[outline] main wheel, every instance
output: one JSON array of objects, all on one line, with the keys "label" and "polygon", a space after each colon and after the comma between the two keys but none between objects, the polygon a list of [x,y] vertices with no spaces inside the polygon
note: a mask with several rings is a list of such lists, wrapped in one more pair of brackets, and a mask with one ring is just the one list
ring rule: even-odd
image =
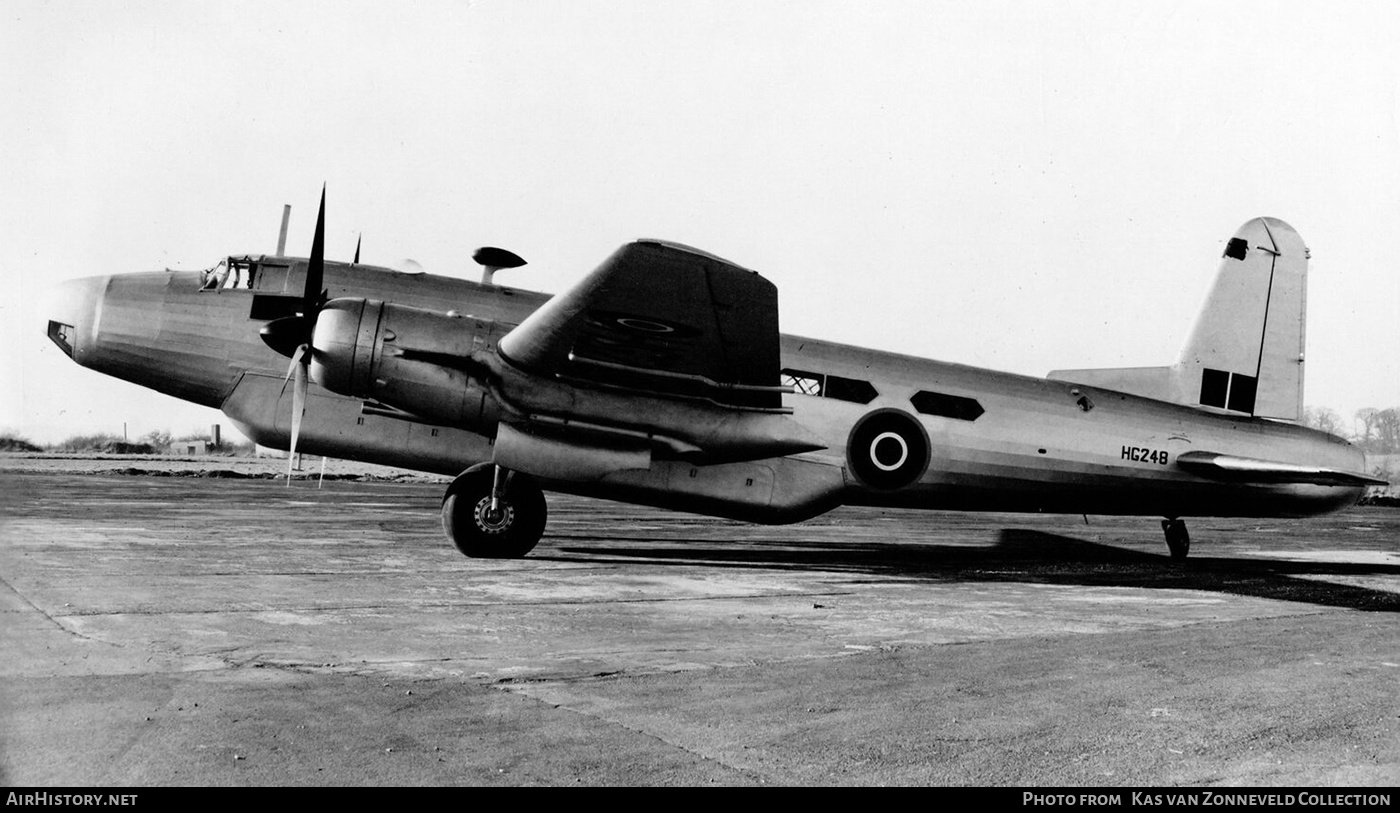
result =
[{"label": "main wheel", "polygon": [[1162,520],[1162,525],[1171,558],[1175,560],[1182,560],[1186,558],[1189,552],[1190,538],[1184,521],[1178,519]]},{"label": "main wheel", "polygon": [[521,558],[531,551],[542,536],[547,521],[547,503],[540,489],[530,476],[514,473],[509,479],[495,509],[490,506],[495,471],[493,465],[486,464],[471,468],[455,479],[445,493],[442,508],[442,520],[445,534],[464,555],[475,558]]}]

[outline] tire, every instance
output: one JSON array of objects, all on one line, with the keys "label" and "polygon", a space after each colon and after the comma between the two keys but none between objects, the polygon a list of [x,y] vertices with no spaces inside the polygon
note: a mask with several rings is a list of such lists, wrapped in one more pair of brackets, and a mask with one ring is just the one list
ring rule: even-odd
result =
[{"label": "tire", "polygon": [[498,503],[498,509],[494,516],[489,512],[495,466],[486,464],[469,469],[453,481],[445,493],[442,508],[442,522],[445,533],[461,553],[472,558],[521,558],[531,551],[542,536],[547,520],[547,504],[542,492],[532,478],[515,472]]},{"label": "tire", "polygon": [[1189,552],[1190,542],[1189,534],[1184,521],[1178,520],[1163,520],[1162,525],[1170,555],[1173,560],[1183,560],[1187,558]]}]

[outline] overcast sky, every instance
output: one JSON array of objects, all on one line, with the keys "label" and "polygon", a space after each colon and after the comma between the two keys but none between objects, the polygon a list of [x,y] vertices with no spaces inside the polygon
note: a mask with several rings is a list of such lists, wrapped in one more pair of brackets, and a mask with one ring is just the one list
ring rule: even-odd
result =
[{"label": "overcast sky", "polygon": [[1249,217],[1275,215],[1296,227],[1312,250],[1306,402],[1340,411],[1400,405],[1400,131],[1400,3],[787,2],[35,2],[6,0],[0,8],[0,250],[0,428],[46,442],[84,431],[200,431],[221,416],[75,366],[43,337],[42,289],[70,276],[208,266],[228,252],[273,252],[283,203],[294,205],[288,253],[308,253],[318,190],[328,184],[328,255],[348,260],[362,231],[365,262],[392,265],[411,257],[435,274],[478,276],[469,254],[479,245],[503,245],[531,261],[499,281],[558,292],[630,238],[659,237],[694,245],[761,272],[779,286],[784,331],[1034,375],[1056,368],[1161,365],[1174,361],[1215,272],[1224,242]]}]

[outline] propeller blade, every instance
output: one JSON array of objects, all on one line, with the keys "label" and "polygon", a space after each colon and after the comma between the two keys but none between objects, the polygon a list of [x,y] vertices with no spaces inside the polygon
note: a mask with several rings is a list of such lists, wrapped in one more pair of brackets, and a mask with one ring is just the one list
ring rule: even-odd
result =
[{"label": "propeller blade", "polygon": [[288,461],[287,485],[289,488],[295,462],[308,385],[307,366],[301,362],[308,350],[308,345],[303,344],[297,349],[288,372],[288,378],[294,378],[291,423],[291,437]]},{"label": "propeller blade", "polygon": [[272,320],[259,329],[261,338],[270,348],[283,355],[292,356],[295,349],[311,341],[317,315],[324,304],[327,291],[323,290],[324,276],[324,242],[326,189],[323,185],[312,249],[307,268],[299,314]]},{"label": "propeller blade", "polygon": [[295,351],[291,354],[291,362],[284,380],[284,391],[285,389],[285,384],[290,380],[309,348],[308,344],[302,343],[296,347]]},{"label": "propeller blade", "polygon": [[[326,188],[323,184],[310,258],[307,266],[300,314],[270,321],[260,331],[263,341],[274,350],[291,358],[283,389],[290,380],[293,384],[293,395],[288,462],[287,484],[289,488],[296,460],[302,422],[304,417],[309,381],[309,361],[313,351],[311,344],[318,315],[326,300],[327,291],[323,290],[324,276],[325,214]],[[356,261],[359,249],[357,244]]]},{"label": "propeller blade", "polygon": [[312,249],[306,276],[303,297],[303,317],[314,321],[315,313],[321,304],[323,292],[322,288],[324,273],[324,229],[326,189],[324,184],[315,229]]}]

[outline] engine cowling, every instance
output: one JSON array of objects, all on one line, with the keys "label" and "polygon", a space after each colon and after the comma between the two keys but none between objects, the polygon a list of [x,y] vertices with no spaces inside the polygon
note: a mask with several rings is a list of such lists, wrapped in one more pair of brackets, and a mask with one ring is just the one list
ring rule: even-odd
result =
[{"label": "engine cowling", "polygon": [[494,425],[499,413],[492,398],[473,374],[482,372],[471,359],[472,354],[490,347],[495,326],[491,321],[380,301],[355,298],[342,298],[329,301],[320,312],[313,335],[310,380],[338,394],[371,399],[426,419],[474,430]]}]

